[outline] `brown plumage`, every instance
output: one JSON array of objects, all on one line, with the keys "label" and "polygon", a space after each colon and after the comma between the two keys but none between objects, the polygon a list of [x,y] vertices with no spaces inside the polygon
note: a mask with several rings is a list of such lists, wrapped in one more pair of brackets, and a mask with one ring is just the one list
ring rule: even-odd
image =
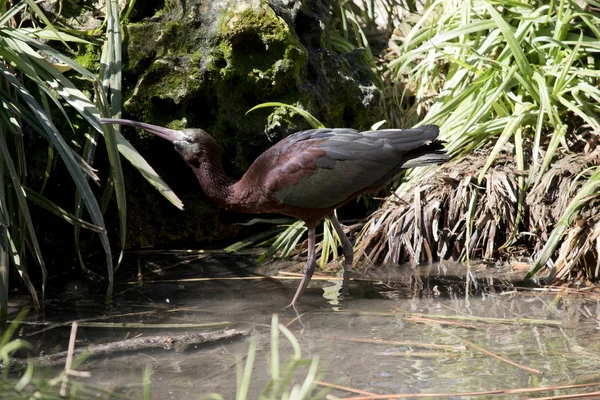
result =
[{"label": "brown plumage", "polygon": [[361,194],[378,190],[401,171],[409,168],[442,163],[448,159],[441,142],[437,141],[438,126],[430,125],[404,130],[392,129],[361,132],[351,129],[313,129],[292,134],[271,147],[258,157],[239,181],[227,176],[222,168],[220,151],[212,136],[200,129],[188,129],[181,131],[124,119],[101,119],[101,123],[112,123],[132,126],[143,129],[172,142],[183,159],[195,173],[203,190],[211,200],[227,210],[243,213],[281,213],[304,221],[308,229],[308,255],[304,270],[304,276],[289,306],[294,306],[301,296],[316,269],[315,248],[315,227],[325,217],[329,217],[343,244],[345,266],[342,293],[347,294],[354,249],[333,212],[339,206]]}]

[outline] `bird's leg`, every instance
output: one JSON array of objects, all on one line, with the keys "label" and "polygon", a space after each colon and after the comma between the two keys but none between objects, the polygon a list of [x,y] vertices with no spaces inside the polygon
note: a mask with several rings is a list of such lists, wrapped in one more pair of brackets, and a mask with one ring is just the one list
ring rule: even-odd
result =
[{"label": "bird's leg", "polygon": [[312,277],[316,268],[315,243],[316,243],[315,236],[315,228],[313,227],[308,229],[308,256],[305,264],[303,270],[303,277],[297,290],[293,298],[291,303],[286,308],[294,308],[296,303],[301,297]]},{"label": "bird's leg", "polygon": [[334,212],[329,218],[340,239],[341,240],[344,254],[344,271],[342,289],[342,295],[348,295],[350,273],[352,269],[353,262],[354,252],[353,246],[348,238],[345,234],[342,226],[335,215]]}]

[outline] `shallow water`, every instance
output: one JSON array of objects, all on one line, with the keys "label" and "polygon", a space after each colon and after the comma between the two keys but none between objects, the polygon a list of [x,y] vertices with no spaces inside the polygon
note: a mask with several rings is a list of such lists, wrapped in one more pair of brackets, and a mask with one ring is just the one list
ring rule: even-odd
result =
[{"label": "shallow water", "polygon": [[[367,280],[351,283],[351,297],[342,300],[334,294],[339,281],[314,280],[295,311],[282,308],[292,299],[298,280],[266,279],[222,279],[253,275],[251,258],[243,257],[145,255],[128,257],[133,266],[138,262],[145,279],[142,286],[132,284],[117,286],[114,304],[105,309],[101,306],[102,295],[93,287],[81,298],[81,286],[58,293],[49,301],[45,316],[30,317],[30,322],[57,322],[85,318],[96,321],[103,315],[131,314],[101,321],[185,324],[230,321],[231,327],[247,331],[249,335],[204,345],[182,352],[161,349],[90,359],[78,368],[92,372],[87,382],[130,396],[141,394],[143,367],[152,367],[150,387],[153,399],[195,399],[206,393],[218,392],[227,399],[236,396],[236,360],[244,360],[252,336],[257,338],[258,348],[249,398],[255,398],[269,379],[270,329],[272,314],[278,314],[280,323],[287,326],[299,341],[305,358],[319,357],[320,381],[374,394],[415,393],[458,393],[600,382],[599,302],[590,295],[562,295],[525,289],[515,291],[513,274],[483,266],[472,269],[467,290],[464,265],[445,263],[414,269],[408,266],[383,268],[370,273]],[[167,329],[95,328],[82,326],[78,331],[77,347],[110,342],[143,335],[168,335],[187,331],[175,327]],[[48,353],[67,349],[70,326],[48,329],[48,325],[23,325],[22,336],[36,345],[36,350]],[[570,394],[600,390],[600,386],[509,395],[516,398]],[[280,357],[283,363],[292,353],[292,349],[282,336]],[[344,390],[331,389],[328,394],[339,397],[359,396]],[[483,352],[480,348],[504,357],[519,365],[512,365]],[[217,277],[221,279],[202,281],[181,281],[193,277]],[[308,369],[305,365],[296,377],[299,383]],[[542,374],[534,373],[524,367],[539,370]]]}]

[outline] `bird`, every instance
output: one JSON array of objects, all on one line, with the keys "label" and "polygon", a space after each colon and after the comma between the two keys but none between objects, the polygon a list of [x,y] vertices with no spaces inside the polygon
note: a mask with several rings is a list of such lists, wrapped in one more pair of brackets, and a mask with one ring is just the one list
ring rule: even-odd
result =
[{"label": "bird", "polygon": [[353,247],[334,212],[338,207],[362,194],[379,190],[402,171],[411,168],[444,163],[449,158],[444,149],[444,143],[438,140],[439,127],[435,125],[424,125],[409,129],[385,129],[362,132],[347,128],[319,128],[301,131],[287,136],[258,156],[239,181],[224,173],[220,148],[214,138],[202,129],[175,130],[164,127],[126,119],[100,118],[101,123],[125,125],[145,130],[172,143],[183,160],[194,172],[202,189],[210,200],[226,210],[249,214],[280,213],[304,221],[308,231],[308,254],[303,269],[303,277],[288,308],[295,308],[316,269],[315,240],[315,229],[324,218],[329,218],[341,241],[344,257],[344,270],[341,295],[348,295],[349,281],[354,255]]}]

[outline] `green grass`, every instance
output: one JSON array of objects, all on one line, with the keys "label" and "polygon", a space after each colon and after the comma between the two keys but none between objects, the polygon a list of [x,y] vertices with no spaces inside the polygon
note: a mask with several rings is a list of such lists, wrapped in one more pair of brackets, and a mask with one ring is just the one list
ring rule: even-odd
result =
[{"label": "green grass", "polygon": [[[47,273],[42,250],[30,208],[31,202],[38,205],[75,227],[75,243],[79,243],[80,229],[88,229],[98,235],[105,257],[107,284],[106,301],[112,298],[113,274],[120,261],[126,235],[126,199],[120,157],[125,157],[145,178],[178,207],[182,209],[182,203],[115,127],[99,124],[99,117],[119,117],[121,110],[121,55],[118,4],[113,1],[106,4],[107,32],[99,43],[103,46],[100,77],[82,67],[58,48],[70,49],[70,44],[96,45],[98,41],[92,41],[56,29],[33,0],[24,0],[9,8],[5,2],[0,2],[0,97],[0,220],[2,224],[0,233],[0,320],[6,317],[9,286],[9,266],[15,268],[32,297],[34,305],[39,308],[44,301]],[[73,210],[66,210],[43,195],[56,158],[63,163],[76,189]],[[24,135],[36,135],[48,142],[46,178],[40,187],[28,186],[27,171],[30,163],[24,144]],[[92,189],[91,182],[103,186],[105,201],[116,200],[119,218],[119,235],[120,253],[115,262],[104,218],[105,204],[101,204]],[[103,172],[106,179],[102,182],[92,167],[98,144],[102,144],[101,149],[107,153],[111,170]],[[61,127],[66,127],[83,147],[83,154],[79,154],[61,130],[55,125],[54,120],[63,120]],[[33,267],[38,268],[42,278],[39,287],[35,287],[30,277]],[[24,16],[29,16],[32,27],[21,24]]]},{"label": "green grass", "polygon": [[[286,399],[290,400],[317,399],[326,397],[324,391],[314,393],[318,372],[319,357],[315,356],[311,359],[302,358],[302,351],[299,343],[292,333],[283,325],[278,322],[278,315],[273,314],[271,326],[269,368],[270,378],[259,395],[259,399],[267,400]],[[245,361],[238,359],[236,365],[237,369],[236,400],[246,400],[254,397],[249,396],[250,388],[254,375],[254,366],[257,350],[257,342],[256,337],[251,337],[249,348]],[[282,333],[294,352],[287,361],[281,360],[280,338]],[[220,394],[210,393],[199,398],[220,400],[225,399]],[[299,381],[297,375],[305,376]]]},{"label": "green grass", "polygon": [[[505,247],[515,243],[521,233],[526,194],[536,189],[554,161],[571,152],[578,152],[586,143],[593,146],[594,137],[600,135],[600,90],[598,84],[600,77],[600,16],[597,3],[564,0],[557,2],[522,1],[481,1],[459,2],[440,0],[429,3],[420,14],[413,13],[392,37],[386,65],[394,85],[387,89],[389,120],[408,125],[433,123],[439,125],[448,149],[457,160],[480,149],[490,149],[487,161],[477,178],[480,185],[500,153],[510,152],[519,173],[516,224]],[[561,242],[566,227],[578,210],[592,205],[595,196],[577,196],[571,203],[551,233],[551,238],[537,257],[530,276],[546,263]],[[582,189],[596,190],[595,173],[582,176]],[[471,217],[468,233],[478,230]],[[470,203],[474,204],[479,191],[474,191]],[[409,187],[409,181],[399,189],[399,193]],[[467,247],[471,236],[467,234],[464,242]],[[419,172],[414,172],[413,178],[418,180]]]}]

